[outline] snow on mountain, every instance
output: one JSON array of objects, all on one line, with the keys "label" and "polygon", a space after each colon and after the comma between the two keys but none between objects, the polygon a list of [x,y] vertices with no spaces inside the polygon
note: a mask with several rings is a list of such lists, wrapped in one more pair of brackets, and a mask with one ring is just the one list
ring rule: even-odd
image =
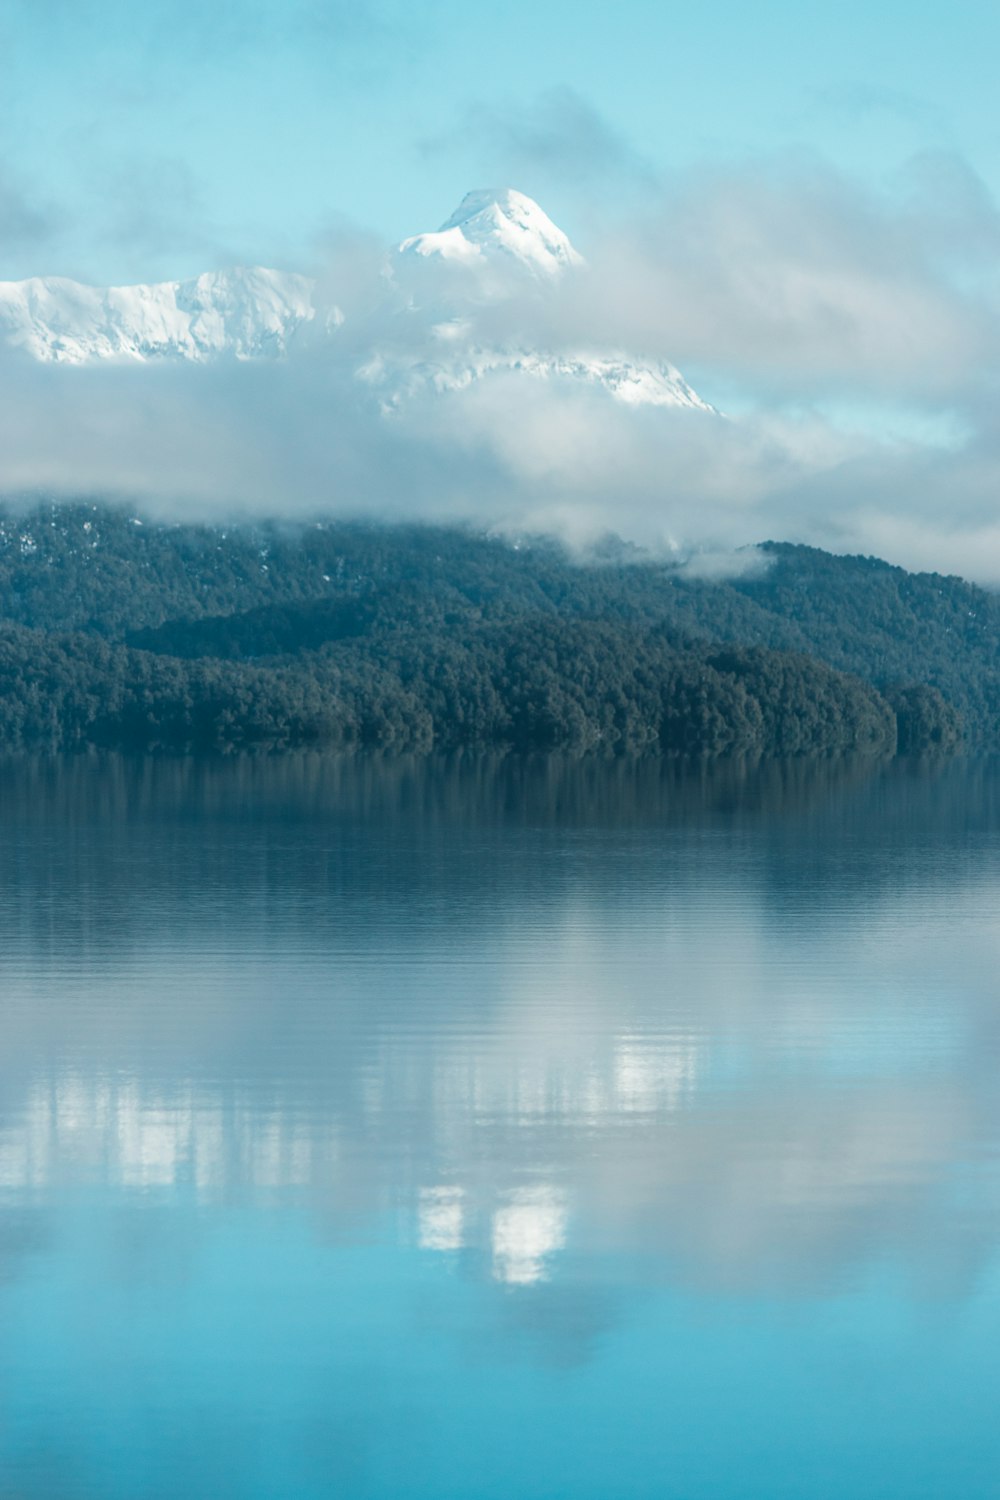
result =
[{"label": "snow on mountain", "polygon": [[284,355],[297,328],[314,318],[312,282],[307,277],[260,268],[206,273],[191,281],[96,289],[64,278],[33,278],[19,282],[0,282],[0,336],[40,361],[79,364],[96,359],[120,358],[142,361],[166,355],[199,362],[224,353],[241,360]]},{"label": "snow on mountain", "polygon": [[567,237],[532,199],[512,189],[474,191],[467,194],[458,208],[437,232],[421,234],[403,241],[400,247],[401,254],[434,257],[467,265],[476,265],[495,255],[507,257],[537,273],[550,276],[584,262]]},{"label": "snow on mountain", "polygon": [[[356,354],[370,339],[370,354],[361,356],[357,377],[375,393],[384,411],[393,411],[417,394],[454,392],[497,374],[579,383],[604,390],[622,404],[712,411],[669,362],[643,360],[618,350],[571,349],[558,352],[532,347],[501,346],[477,334],[476,318],[484,308],[502,311],[502,299],[519,286],[544,297],[557,279],[579,272],[585,263],[566,235],[533,200],[512,189],[471,191],[439,230],[402,241],[386,278],[386,300],[367,328],[360,323],[351,344]],[[339,309],[321,303],[316,283],[304,276],[257,267],[204,274],[191,281],[99,288],[56,277],[0,283],[0,340],[40,361],[74,364],[108,360],[144,362],[166,358],[188,361],[281,359],[292,350],[297,334],[308,324],[322,337],[344,322]],[[417,297],[408,268],[432,264],[437,271]],[[466,268],[486,273],[474,280],[471,302]]]},{"label": "snow on mountain", "polygon": [[[445,307],[420,309],[429,316],[429,337],[423,350],[400,352],[379,349],[358,373],[378,391],[384,408],[391,411],[421,390],[444,392],[465,389],[492,373],[517,373],[540,379],[575,381],[601,388],[622,404],[714,410],[693,391],[674,366],[665,361],[645,361],[619,351],[576,349],[555,353],[533,348],[485,346],[475,332],[476,304],[459,298],[464,314],[440,317]],[[404,240],[398,250],[403,263],[414,256],[447,267],[500,272],[499,278],[488,277],[475,285],[483,304],[517,290],[517,272],[527,271],[540,289],[586,264],[565,234],[532,199],[511,189],[471,191],[440,230]],[[446,300],[449,282],[439,277],[433,284],[433,294]],[[463,280],[458,292],[469,291]]]},{"label": "snow on mountain", "polygon": [[650,362],[626,357],[589,353],[557,354],[461,345],[426,357],[403,356],[378,352],[358,370],[358,376],[378,394],[385,411],[399,410],[413,396],[428,391],[440,394],[464,390],[490,375],[522,375],[538,380],[574,382],[602,389],[623,405],[685,408],[714,414],[715,409],[695,393],[675,367],[665,361]]}]

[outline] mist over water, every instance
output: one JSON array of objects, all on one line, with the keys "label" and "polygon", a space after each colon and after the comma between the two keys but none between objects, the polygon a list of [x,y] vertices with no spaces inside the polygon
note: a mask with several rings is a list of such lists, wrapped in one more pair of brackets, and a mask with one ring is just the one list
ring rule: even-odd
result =
[{"label": "mist over water", "polygon": [[1000,1304],[1000,1105],[997,1100],[1000,855],[1000,768],[993,762],[680,766],[662,762],[301,757],[224,762],[8,761],[0,775],[0,1471],[16,1495],[714,1496],[988,1496],[999,1455],[992,1412]]}]

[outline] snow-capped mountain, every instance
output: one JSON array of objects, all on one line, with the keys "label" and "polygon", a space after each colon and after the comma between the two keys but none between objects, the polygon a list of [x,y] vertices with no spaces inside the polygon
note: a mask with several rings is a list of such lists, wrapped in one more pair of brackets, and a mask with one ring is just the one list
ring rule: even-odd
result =
[{"label": "snow-capped mountain", "polygon": [[[393,268],[397,281],[408,291],[410,312],[425,314],[428,337],[417,351],[407,339],[398,350],[378,348],[357,373],[378,392],[384,408],[394,411],[420,390],[441,393],[465,390],[488,376],[501,374],[596,387],[626,405],[684,408],[713,412],[669,362],[638,359],[618,350],[575,348],[554,352],[522,342],[503,344],[480,337],[477,313],[495,308],[507,296],[527,290],[544,295],[547,287],[582,270],[586,263],[567,236],[532,199],[512,189],[471,191],[439,230],[403,240]],[[419,260],[438,271],[429,288],[414,283],[407,272]],[[421,294],[430,290],[431,304],[421,302]],[[453,291],[456,305],[449,305],[449,291]]]},{"label": "snow-capped mountain", "polygon": [[281,359],[293,352],[307,327],[322,339],[329,336],[331,358],[353,358],[353,372],[389,413],[419,393],[454,393],[497,374],[591,386],[624,404],[711,410],[669,362],[643,360],[616,349],[535,347],[523,334],[508,345],[483,332],[479,322],[485,311],[493,329],[503,325],[503,300],[526,290],[544,298],[563,277],[584,274],[585,262],[565,234],[533,200],[512,189],[470,192],[439,230],[405,239],[385,266],[383,306],[354,327],[342,357],[337,332],[345,317],[309,277],[260,267],[208,273],[189,281],[96,289],[58,276],[0,283],[0,340],[39,361],[80,365],[97,361],[139,362]]},{"label": "snow-capped mountain", "polygon": [[0,331],[6,342],[43,361],[79,364],[106,358],[141,360],[169,356],[198,362],[225,354],[240,360],[284,356],[297,329],[314,318],[313,283],[307,277],[260,268],[208,273],[190,281],[96,289],[64,278],[33,278],[19,282],[0,282]]},{"label": "snow-capped mountain", "polygon": [[399,248],[401,254],[437,258],[469,266],[480,265],[497,257],[508,258],[519,265],[546,276],[556,275],[567,268],[582,265],[582,258],[565,235],[532,199],[512,189],[473,191],[466,195],[459,207],[437,232],[421,234],[403,241]]},{"label": "snow-capped mountain", "polygon": [[587,385],[603,390],[623,405],[685,408],[706,412],[716,411],[689,386],[677,369],[665,361],[654,362],[583,352],[570,355],[460,344],[417,357],[380,352],[358,370],[358,377],[377,392],[385,410],[396,410],[421,391],[444,393],[466,390],[488,376],[501,374]]}]

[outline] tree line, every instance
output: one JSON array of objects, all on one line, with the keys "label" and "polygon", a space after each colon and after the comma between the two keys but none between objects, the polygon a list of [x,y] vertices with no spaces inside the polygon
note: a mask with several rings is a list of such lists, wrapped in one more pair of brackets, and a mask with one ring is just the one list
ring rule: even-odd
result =
[{"label": "tree line", "polygon": [[870,559],[838,558],[812,549],[767,545],[745,575],[711,583],[613,544],[585,563],[569,558],[551,541],[509,542],[457,529],[322,522],[306,525],[172,526],[94,502],[0,510],[0,745],[204,750],[357,746],[419,751],[460,747],[777,755],[914,752],[1000,738],[1000,605],[994,596],[956,579],[906,573]]}]

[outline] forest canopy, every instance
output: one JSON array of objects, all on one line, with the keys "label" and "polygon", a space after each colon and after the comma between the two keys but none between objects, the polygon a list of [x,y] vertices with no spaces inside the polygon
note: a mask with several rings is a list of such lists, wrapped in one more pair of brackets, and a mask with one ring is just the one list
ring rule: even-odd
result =
[{"label": "forest canopy", "polygon": [[758,568],[734,580],[710,581],[616,546],[584,564],[544,541],[511,542],[456,529],[327,523],[299,526],[176,526],[93,503],[0,512],[0,744],[11,747],[207,750],[320,747],[569,749],[625,753],[911,753],[1000,737],[1000,601],[960,580],[907,572],[870,559],[842,558],[805,548],[768,545]]}]

